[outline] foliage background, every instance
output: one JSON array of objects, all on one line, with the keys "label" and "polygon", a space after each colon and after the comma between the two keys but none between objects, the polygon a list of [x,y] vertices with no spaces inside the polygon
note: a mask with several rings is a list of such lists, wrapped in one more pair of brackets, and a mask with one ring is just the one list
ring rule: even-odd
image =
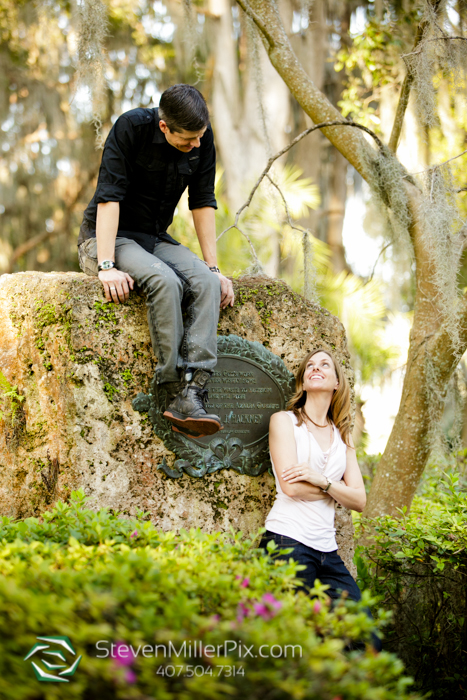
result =
[{"label": "foliage background", "polygon": [[457,454],[457,464],[433,463],[429,466],[408,515],[405,507],[398,518],[384,516],[373,521],[374,536],[371,543],[357,548],[356,559],[359,585],[379,598],[380,604],[394,615],[386,631],[385,648],[394,652],[404,659],[407,670],[414,678],[418,689],[423,692],[432,692],[435,698],[465,698],[467,693],[465,681],[467,675],[466,646],[467,642],[466,591],[466,523],[467,503],[465,450]]},{"label": "foliage background", "polygon": [[[121,112],[139,105],[153,106],[163,89],[174,82],[196,83],[209,98],[220,159],[218,233],[228,226],[255,180],[264,161],[310,123],[270,73],[259,41],[234,2],[151,2],[131,0],[81,0],[77,3],[0,0],[0,188],[0,267],[2,271],[77,269],[76,240],[82,212],[93,193],[101,153],[94,147],[105,134]],[[466,204],[463,159],[452,161],[452,178],[442,171],[435,184],[433,165],[458,155],[465,148],[465,3],[333,1],[283,0],[281,6],[292,45],[323,93],[348,116],[370,127],[388,141],[407,66],[413,67],[413,88],[397,152],[403,164],[428,190],[437,183],[448,206],[434,228],[450,233],[449,215],[456,206],[461,233]],[[340,317],[348,329],[359,398],[381,423],[382,404],[369,409],[373,387],[383,396],[385,382],[398,395],[407,346],[394,336],[409,326],[416,293],[412,250],[396,239],[387,245],[381,203],[371,199],[360,178],[319,134],[284,157],[275,170],[293,218],[312,234],[309,245],[314,261],[315,298]],[[378,523],[378,549],[360,553],[360,577],[396,613],[389,640],[410,666],[422,688],[434,687],[440,697],[463,693],[466,618],[460,584],[465,580],[463,480],[455,481],[464,463],[458,459],[444,490],[438,488],[439,474],[430,472],[407,520],[384,519]],[[242,220],[242,228],[251,237],[264,269],[302,291],[306,281],[302,232],[291,227],[276,189],[265,182]],[[446,410],[439,424],[445,452],[454,454],[460,443],[467,444],[467,425],[465,368],[461,365],[450,384]],[[239,274],[252,263],[243,235],[232,229],[219,241],[220,265],[228,274]],[[434,40],[430,49],[419,52],[418,28],[426,11],[437,13],[440,28],[461,37],[444,55]],[[459,277],[454,276],[441,235],[433,249],[449,282],[444,304],[466,285],[467,269],[463,252]],[[175,236],[197,249],[185,199],[181,201],[174,223]],[[1,382],[2,397],[19,396],[15,386]],[[362,415],[357,420],[356,440],[366,445]],[[369,482],[377,458],[363,456]],[[23,542],[11,556],[30,561]],[[422,664],[411,657],[412,649],[423,649]],[[21,534],[28,538],[37,525],[31,522]],[[119,547],[129,535],[118,530]],[[421,618],[409,619],[415,604]],[[233,125],[227,125],[227,115],[234,114]],[[220,78],[227,74],[228,92]],[[328,684],[325,692],[341,692]]]},{"label": "foliage background", "polygon": [[[407,691],[411,681],[402,675],[402,663],[388,651],[375,655],[370,644],[364,645],[375,625],[360,604],[342,602],[331,610],[322,585],[313,590],[313,598],[295,590],[298,565],[272,547],[267,554],[240,533],[206,535],[198,530],[176,534],[158,532],[142,512],[134,519],[124,519],[103,510],[96,513],[86,509],[84,494],[75,491],[69,504],[60,502],[39,521],[33,517],[15,524],[5,517],[0,521],[0,669],[2,676],[0,698],[7,700],[63,698],[63,684],[38,683],[28,662],[23,661],[23,650],[32,648],[38,635],[69,635],[77,653],[84,656],[65,693],[73,698],[191,698],[258,697],[373,700],[400,700],[419,697]],[[271,656],[249,658],[193,656],[164,658],[98,659],[95,644],[100,640],[130,645],[172,643],[178,649],[185,639],[216,646],[230,639],[258,651],[261,644],[269,645]],[[271,658],[273,645],[302,645],[302,656]],[[243,675],[216,677],[216,664],[243,666]],[[182,675],[163,675],[158,669],[173,664]],[[189,677],[191,665],[206,669],[206,674]],[[381,613],[378,626],[388,617]]]}]

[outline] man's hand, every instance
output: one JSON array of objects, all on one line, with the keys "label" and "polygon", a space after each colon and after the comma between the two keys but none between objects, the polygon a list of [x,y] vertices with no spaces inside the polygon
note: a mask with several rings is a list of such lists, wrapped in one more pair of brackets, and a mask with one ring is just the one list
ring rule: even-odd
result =
[{"label": "man's hand", "polygon": [[220,280],[221,286],[221,301],[220,305],[221,309],[225,309],[229,304],[232,308],[234,304],[234,294],[232,281],[220,273],[213,272],[213,274],[216,274]]},{"label": "man's hand", "polygon": [[[200,245],[203,259],[209,268],[217,266],[216,257],[216,233],[214,209],[210,206],[192,209],[193,220],[196,232]],[[234,302],[234,295],[232,282],[221,274],[211,271],[218,276],[221,284],[221,297],[220,308],[225,309],[228,305],[233,306]]]},{"label": "man's hand", "polygon": [[128,300],[130,292],[134,287],[134,280],[126,273],[114,268],[108,270],[101,270],[98,274],[99,279],[103,285],[107,302],[108,301],[112,301],[115,303],[123,303]]}]

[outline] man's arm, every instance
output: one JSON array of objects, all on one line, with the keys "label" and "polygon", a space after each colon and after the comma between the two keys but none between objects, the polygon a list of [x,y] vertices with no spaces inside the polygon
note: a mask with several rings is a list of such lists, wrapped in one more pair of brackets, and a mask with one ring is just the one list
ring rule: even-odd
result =
[{"label": "man's arm", "polygon": [[[97,210],[96,231],[98,264],[105,260],[111,260],[115,262],[115,242],[118,229],[120,206],[118,201],[116,202],[109,201],[104,203],[98,203]],[[101,270],[98,274],[99,279],[103,285],[107,301],[111,301],[124,303],[129,297],[130,287],[133,291],[134,282],[130,275],[115,268],[108,270]]]},{"label": "man's arm", "polygon": [[[193,220],[196,232],[204,259],[209,267],[217,266],[216,241],[215,214],[214,208],[207,206],[192,210]],[[219,277],[221,285],[221,308],[225,309],[228,305],[233,306],[234,300],[233,286],[231,280],[219,273],[212,273]]]}]

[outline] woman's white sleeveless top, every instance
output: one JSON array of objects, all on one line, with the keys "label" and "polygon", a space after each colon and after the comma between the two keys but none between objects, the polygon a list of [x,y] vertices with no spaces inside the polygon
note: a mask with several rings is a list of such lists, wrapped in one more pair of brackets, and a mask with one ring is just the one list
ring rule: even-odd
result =
[{"label": "woman's white sleeveless top", "polygon": [[[274,464],[272,464],[276,483],[276,499],[273,506],[266,519],[265,525],[268,531],[290,537],[318,551],[329,552],[337,549],[334,524],[335,512],[335,501],[331,499],[308,501],[289,497],[282,491]],[[287,411],[294,425],[294,434],[297,450],[298,463],[308,462],[315,470],[325,475],[332,481],[340,481],[345,471],[346,465],[346,452],[347,448],[334,424],[333,427],[333,442],[327,453],[323,452],[313,435],[309,432],[305,423],[298,427],[296,417],[293,412]]]}]

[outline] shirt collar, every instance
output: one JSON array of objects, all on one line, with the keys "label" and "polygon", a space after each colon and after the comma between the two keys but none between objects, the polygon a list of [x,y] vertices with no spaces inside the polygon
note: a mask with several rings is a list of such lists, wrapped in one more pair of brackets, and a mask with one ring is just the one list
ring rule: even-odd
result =
[{"label": "shirt collar", "polygon": [[155,128],[153,140],[152,142],[154,143],[161,144],[167,143],[164,133],[160,130],[159,123],[158,109],[155,109]]}]

